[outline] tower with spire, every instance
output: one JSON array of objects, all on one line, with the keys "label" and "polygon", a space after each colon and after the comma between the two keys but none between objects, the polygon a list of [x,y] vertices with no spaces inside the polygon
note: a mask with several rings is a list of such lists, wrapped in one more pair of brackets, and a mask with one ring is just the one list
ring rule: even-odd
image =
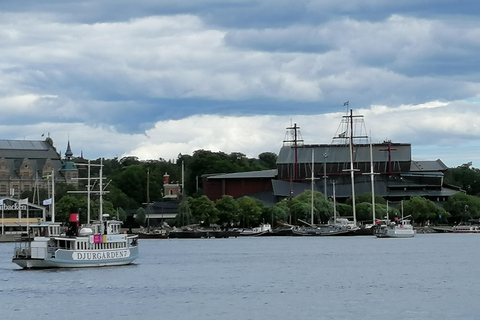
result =
[{"label": "tower with spire", "polygon": [[71,141],[68,141],[67,146],[67,148],[64,155],[65,157],[63,161],[61,169],[59,171],[62,175],[64,177],[65,181],[67,184],[71,184],[77,186],[78,184],[78,170],[73,160],[73,153],[71,149],[70,142]]}]

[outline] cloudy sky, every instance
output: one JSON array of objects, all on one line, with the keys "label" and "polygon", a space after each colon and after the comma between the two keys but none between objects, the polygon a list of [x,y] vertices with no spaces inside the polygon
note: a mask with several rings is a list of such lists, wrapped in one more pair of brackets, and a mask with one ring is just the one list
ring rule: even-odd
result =
[{"label": "cloudy sky", "polygon": [[49,134],[59,151],[64,152],[69,138],[75,156],[82,153],[86,158],[136,156],[142,159],[176,159],[179,154],[191,154],[198,149],[243,153],[252,158],[265,151],[278,153],[288,126],[296,122],[306,143],[330,143],[347,108],[345,100],[355,114],[363,114],[373,142],[388,140],[412,144],[412,157],[416,160],[442,160],[451,168],[472,161],[475,167],[480,167],[480,5],[477,1],[415,0],[394,1],[386,0],[181,0],[177,1],[151,0],[1,0],[0,8],[0,139],[40,140]]}]

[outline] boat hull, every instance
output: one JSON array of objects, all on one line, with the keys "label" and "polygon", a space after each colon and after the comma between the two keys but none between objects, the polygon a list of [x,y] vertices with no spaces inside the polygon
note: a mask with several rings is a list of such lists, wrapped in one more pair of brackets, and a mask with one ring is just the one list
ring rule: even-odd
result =
[{"label": "boat hull", "polygon": [[350,236],[354,235],[355,230],[329,230],[311,229],[308,229],[304,230],[292,230],[292,235],[295,236],[317,236],[315,237],[322,236]]},{"label": "boat hull", "polygon": [[113,266],[128,265],[138,258],[139,254],[138,247],[133,247],[128,249],[92,252],[82,251],[58,250],[53,257],[38,258],[24,257],[17,256],[12,259],[12,261],[23,269],[46,268],[73,268],[94,267]]},{"label": "boat hull", "polygon": [[415,236],[416,232],[413,230],[386,230],[386,232],[382,232],[382,230],[381,230],[374,235],[378,238],[410,238]]}]

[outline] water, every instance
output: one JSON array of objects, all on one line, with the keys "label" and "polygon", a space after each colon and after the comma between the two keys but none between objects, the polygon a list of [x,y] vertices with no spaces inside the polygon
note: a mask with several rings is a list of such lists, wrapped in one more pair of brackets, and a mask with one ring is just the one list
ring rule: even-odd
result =
[{"label": "water", "polygon": [[420,234],[410,239],[377,239],[373,237],[271,237],[224,239],[204,239],[140,240],[141,257],[132,266],[79,269],[19,270],[11,261],[13,243],[0,244],[0,319],[51,319],[157,319],[214,320],[303,319],[480,319],[478,268],[480,264],[479,246],[480,234]]}]

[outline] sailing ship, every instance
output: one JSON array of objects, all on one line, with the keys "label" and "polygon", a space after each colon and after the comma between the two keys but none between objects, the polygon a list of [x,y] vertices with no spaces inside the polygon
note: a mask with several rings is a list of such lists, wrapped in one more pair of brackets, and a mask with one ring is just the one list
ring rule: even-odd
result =
[{"label": "sailing ship", "polygon": [[103,214],[103,200],[102,196],[105,192],[102,185],[102,164],[100,164],[99,191],[90,190],[91,186],[90,179],[90,167],[94,165],[88,163],[88,183],[87,187],[88,203],[90,203],[90,194],[94,192],[100,195],[100,211],[99,216],[103,220],[90,221],[90,208],[88,204],[88,214],[87,223],[79,226],[79,214],[71,214],[67,229],[55,220],[55,206],[54,195],[52,196],[51,221],[45,222],[40,221],[36,224],[29,225],[26,233],[21,235],[15,245],[14,255],[12,261],[22,268],[26,269],[37,268],[74,268],[87,267],[114,266],[131,264],[139,255],[137,235],[132,235],[121,232],[121,221],[110,219],[108,214]]}]

